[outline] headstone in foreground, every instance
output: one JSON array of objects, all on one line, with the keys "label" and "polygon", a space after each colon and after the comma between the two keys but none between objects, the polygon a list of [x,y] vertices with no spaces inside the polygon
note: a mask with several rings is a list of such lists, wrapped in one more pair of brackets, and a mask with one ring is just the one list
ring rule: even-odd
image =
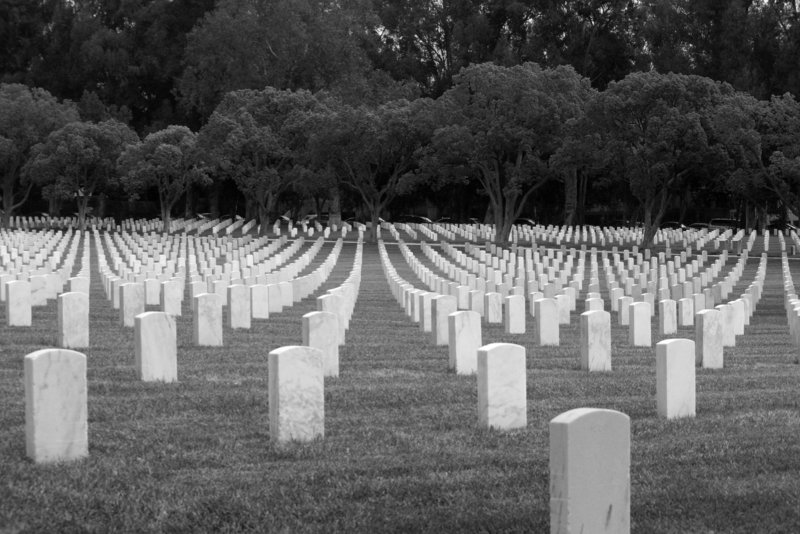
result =
[{"label": "headstone in foreground", "polygon": [[271,441],[278,443],[286,443],[292,441],[306,442],[324,436],[324,398],[323,353],[319,349],[302,346],[286,346],[271,351],[268,356],[269,390],[269,426]]},{"label": "headstone in foreground", "polygon": [[616,534],[630,533],[630,419],[626,414],[611,410],[588,408],[577,408],[561,414],[550,421],[550,512],[551,534],[575,534],[593,532]]},{"label": "headstone in foreground", "polygon": [[37,463],[74,460],[88,456],[88,443],[86,358],[84,354],[66,349],[43,349],[26,355],[24,361],[25,414],[26,428],[26,455]]}]

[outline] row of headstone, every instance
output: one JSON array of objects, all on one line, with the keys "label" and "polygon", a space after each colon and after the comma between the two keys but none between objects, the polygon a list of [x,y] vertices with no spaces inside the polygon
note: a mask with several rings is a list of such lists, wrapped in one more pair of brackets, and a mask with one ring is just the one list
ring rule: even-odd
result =
[{"label": "row of headstone", "polygon": [[[5,273],[0,274],[0,301],[4,301],[6,306],[6,318],[8,326],[32,326],[32,307],[47,305],[48,300],[55,300],[62,292],[65,283],[69,283],[70,287],[79,287],[88,294],[88,282],[89,256],[88,241],[84,241],[78,278],[70,278],[73,271],[81,235],[68,232],[47,241],[51,243],[43,249],[54,257],[48,258],[40,252],[29,266],[26,259],[19,267],[7,265]],[[70,247],[62,261],[61,254],[68,245]],[[11,255],[16,254],[17,250],[12,248]]]}]

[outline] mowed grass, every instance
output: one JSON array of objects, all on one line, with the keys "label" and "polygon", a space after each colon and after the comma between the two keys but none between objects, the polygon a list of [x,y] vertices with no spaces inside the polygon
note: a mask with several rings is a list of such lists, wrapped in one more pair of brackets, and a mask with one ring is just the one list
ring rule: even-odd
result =
[{"label": "mowed grass", "polygon": [[[579,320],[561,328],[561,347],[536,347],[531,334],[508,336],[501,327],[484,325],[483,342],[515,342],[527,348],[528,427],[516,432],[498,432],[477,428],[477,379],[448,372],[448,348],[434,346],[393,300],[374,245],[365,245],[361,291],[341,358],[341,376],[325,382],[325,439],[276,448],[269,438],[267,353],[276,347],[301,343],[301,315],[315,308],[311,298],[244,331],[225,328],[224,348],[193,348],[188,301],[178,322],[179,383],[140,383],[134,369],[133,330],[119,327],[116,312],[104,298],[97,273],[92,279],[91,348],[87,349],[89,400],[89,458],[74,463],[38,466],[25,457],[23,355],[55,343],[55,303],[34,310],[34,327],[0,329],[0,532],[549,532],[549,420],[577,406],[617,409],[632,417],[631,515],[634,532],[800,532],[800,370],[784,318],[779,259],[770,258],[765,293],[746,335],[725,351],[725,369],[697,371],[697,418],[666,422],[655,415],[655,349],[631,348],[613,313],[613,372],[588,374],[579,370]],[[347,244],[325,289],[342,283],[352,267],[354,244]],[[401,276],[422,288],[393,245],[390,258]],[[755,260],[749,261],[738,292],[755,277]],[[322,261],[331,247],[328,243],[316,259]],[[694,337],[692,329],[681,329],[681,337]]]}]

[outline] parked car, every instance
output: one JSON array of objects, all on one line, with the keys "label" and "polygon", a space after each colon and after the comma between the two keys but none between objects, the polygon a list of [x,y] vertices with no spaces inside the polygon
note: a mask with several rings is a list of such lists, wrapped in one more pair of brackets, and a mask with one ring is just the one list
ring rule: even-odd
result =
[{"label": "parked car", "polygon": [[707,229],[709,228],[709,223],[696,222],[689,225],[689,228],[698,230]]},{"label": "parked car", "polygon": [[515,219],[514,224],[517,225],[525,225],[533,227],[537,225],[537,224],[533,219],[527,218],[517,218],[519,219]]},{"label": "parked car", "polygon": [[430,218],[424,216],[418,215],[407,215],[399,215],[393,222],[402,223],[408,223],[429,224],[433,222]]},{"label": "parked car", "polygon": [[661,223],[660,228],[665,229],[677,229],[684,230],[688,228],[684,225],[684,224],[677,221],[667,221]]},{"label": "parked car", "polygon": [[739,222],[737,219],[727,218],[714,218],[709,221],[708,227],[712,230],[716,229],[724,231],[729,229],[734,230],[739,228]]}]

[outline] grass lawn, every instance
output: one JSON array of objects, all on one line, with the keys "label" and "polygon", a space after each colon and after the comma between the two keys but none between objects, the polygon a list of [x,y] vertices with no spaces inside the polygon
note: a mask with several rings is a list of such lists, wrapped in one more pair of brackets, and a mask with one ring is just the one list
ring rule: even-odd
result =
[{"label": "grass lawn", "polygon": [[[627,333],[612,314],[613,372],[590,375],[579,370],[579,319],[561,329],[561,347],[537,347],[529,335],[505,335],[501,327],[483,325],[483,343],[503,341],[521,344],[527,349],[528,427],[508,433],[478,429],[476,379],[449,373],[447,347],[435,347],[394,301],[383,275],[376,245],[365,245],[361,290],[341,357],[340,378],[325,380],[325,438],[314,443],[277,448],[269,442],[267,353],[277,347],[301,343],[301,316],[315,308],[311,298],[246,330],[224,330],[224,348],[193,348],[188,298],[178,322],[178,384],[141,383],[134,372],[133,330],[118,326],[117,313],[104,298],[98,273],[92,273],[91,348],[87,350],[89,401],[89,458],[68,464],[35,465],[25,457],[23,358],[28,353],[55,343],[55,302],[34,310],[34,327],[0,329],[0,532],[549,532],[548,422],[560,413],[576,407],[611,408],[630,415],[632,428],[631,517],[633,532],[800,532],[800,370],[785,322],[779,258],[770,258],[764,295],[753,319],[735,348],[726,348],[724,370],[697,370],[697,418],[666,422],[655,415],[655,349],[627,347]],[[351,270],[355,244],[348,243],[323,290],[340,284]],[[388,247],[397,273],[422,288],[394,245]],[[749,260],[736,294],[754,279],[757,259]],[[800,280],[800,263],[792,261],[795,280]],[[317,255],[317,263],[327,257],[330,243]],[[693,338],[693,329],[682,329],[680,336]]]}]

